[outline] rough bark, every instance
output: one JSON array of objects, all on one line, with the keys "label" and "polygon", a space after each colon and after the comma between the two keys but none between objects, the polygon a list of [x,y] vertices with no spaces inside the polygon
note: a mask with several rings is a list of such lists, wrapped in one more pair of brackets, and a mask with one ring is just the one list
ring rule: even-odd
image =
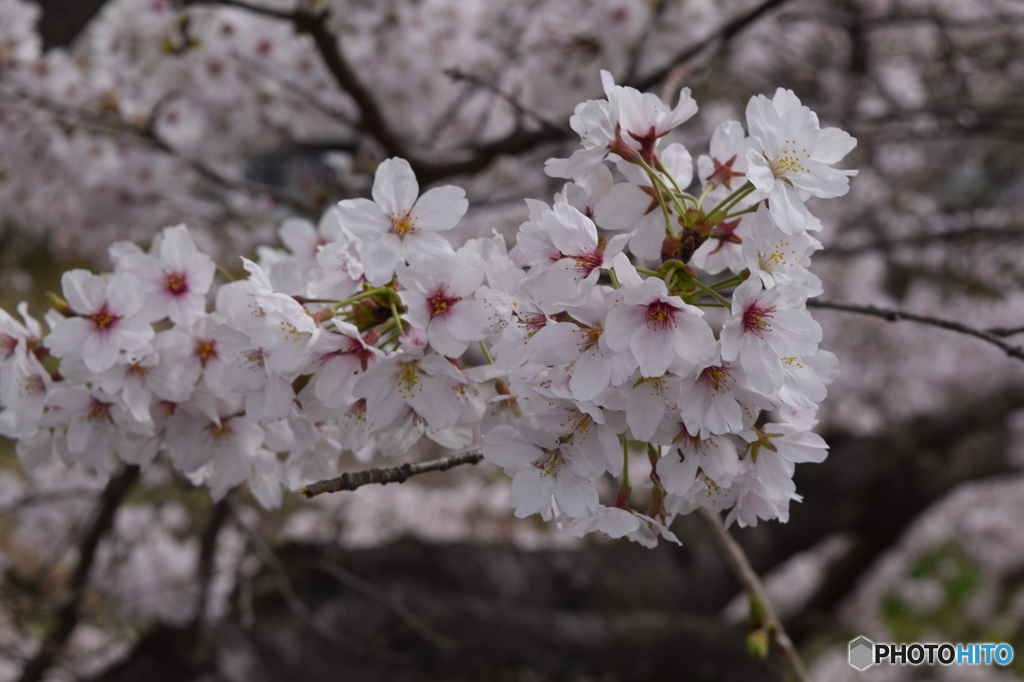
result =
[{"label": "rough bark", "polygon": [[107,0],[33,0],[43,9],[37,28],[41,38],[44,50],[70,45],[83,31],[87,25],[99,12],[105,4]]}]

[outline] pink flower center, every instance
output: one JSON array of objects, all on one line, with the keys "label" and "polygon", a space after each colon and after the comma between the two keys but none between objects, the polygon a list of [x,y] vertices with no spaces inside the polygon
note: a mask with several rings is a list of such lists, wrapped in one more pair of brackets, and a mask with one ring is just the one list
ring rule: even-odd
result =
[{"label": "pink flower center", "polygon": [[645,315],[646,323],[648,328],[659,331],[663,331],[675,327],[675,314],[676,310],[673,306],[666,302],[660,300],[650,303],[647,308]]},{"label": "pink flower center", "polygon": [[170,272],[165,275],[163,283],[164,289],[175,296],[179,296],[188,293],[189,289],[187,279],[184,273],[178,272]]},{"label": "pink flower center", "polygon": [[449,295],[447,285],[437,289],[434,294],[426,299],[431,313],[431,318],[445,315],[451,306],[463,299]]},{"label": "pink flower center", "polygon": [[[348,347],[327,353],[322,356],[319,361],[321,367],[333,359],[348,355],[356,356],[360,361],[363,371],[367,369],[369,363],[374,357],[374,353],[369,347],[365,346],[354,339],[351,339]],[[378,336],[374,329],[364,337],[368,344],[372,344],[376,342]]]},{"label": "pink flower center", "polygon": [[391,213],[390,218],[392,225],[392,233],[397,234],[401,239],[407,235],[421,231],[415,225],[415,219],[411,216],[409,212],[402,214]]},{"label": "pink flower center", "polygon": [[210,359],[219,357],[219,354],[216,340],[211,338],[198,339],[194,348],[194,352],[199,358],[202,366],[205,368]]},{"label": "pink flower center", "polygon": [[129,371],[141,377],[145,377],[150,374],[152,368],[141,365],[136,363],[129,365]]},{"label": "pink flower center", "polygon": [[37,374],[33,374],[22,378],[21,383],[22,395],[28,397],[46,393],[46,387],[42,376]]},{"label": "pink flower center", "polygon": [[93,397],[90,402],[89,410],[87,415],[88,419],[93,421],[108,420],[109,416],[110,403],[105,403]]},{"label": "pink flower center", "polygon": [[87,316],[87,319],[92,319],[95,329],[102,331],[106,330],[112,327],[121,317],[110,312],[106,303],[104,303],[100,310],[91,316]]},{"label": "pink flower center", "polygon": [[680,432],[673,441],[676,446],[676,452],[682,460],[686,453],[691,451],[703,457],[707,457],[709,446],[719,447],[714,442],[707,440],[703,440],[696,436],[689,433],[685,426],[682,426]]},{"label": "pink flower center", "polygon": [[702,377],[705,383],[712,391],[717,393],[730,390],[729,384],[732,380],[731,374],[725,369],[721,367],[713,366],[703,370]]},{"label": "pink flower center", "polygon": [[517,315],[520,325],[527,330],[527,338],[531,337],[546,326],[547,318],[545,314],[532,312],[518,312]]},{"label": "pink flower center", "polygon": [[769,322],[772,318],[775,311],[775,307],[760,307],[756,302],[748,306],[744,312],[743,325],[746,331],[755,335],[760,338],[763,338],[764,333],[772,330]]},{"label": "pink flower center", "polygon": [[649,165],[654,165],[655,147],[657,140],[659,136],[655,126],[651,125],[647,131],[640,133],[627,130],[627,134],[641,145],[640,155]]},{"label": "pink flower center", "polygon": [[551,475],[557,472],[561,459],[561,452],[558,450],[546,450],[545,448],[543,456],[531,463],[534,467],[542,471],[542,475]]},{"label": "pink flower center", "polygon": [[226,437],[230,437],[233,432],[229,424],[229,420],[224,418],[219,425],[215,424],[211,424],[207,426],[207,430],[214,440],[220,440]]},{"label": "pink flower center", "polygon": [[575,259],[575,263],[576,269],[582,271],[585,275],[589,275],[593,270],[600,267],[603,263],[603,256],[595,251],[589,250],[571,257]]},{"label": "pink flower center", "polygon": [[17,339],[13,336],[5,334],[0,334],[0,352],[3,356],[8,357],[13,354],[17,345]]}]

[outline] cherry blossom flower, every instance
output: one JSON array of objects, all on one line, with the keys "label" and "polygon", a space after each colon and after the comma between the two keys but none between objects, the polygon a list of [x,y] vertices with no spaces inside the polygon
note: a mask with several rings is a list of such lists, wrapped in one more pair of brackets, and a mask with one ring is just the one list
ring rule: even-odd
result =
[{"label": "cherry blossom flower", "polygon": [[38,321],[29,315],[27,303],[21,301],[17,308],[25,324],[14,319],[8,312],[0,308],[0,369],[5,368],[9,361],[13,360],[17,346],[21,340],[38,342],[43,335]]},{"label": "cherry blossom flower", "polygon": [[838,162],[856,146],[856,140],[847,133],[835,128],[820,129],[817,116],[801,103],[792,91],[779,88],[771,101],[762,95],[751,98],[746,109],[747,122],[753,146],[747,151],[748,177],[755,187],[767,194],[771,212],[779,227],[788,234],[802,232],[807,224],[808,214],[801,191],[815,197],[830,198],[845,195],[849,187],[849,178],[857,172],[833,169],[830,164]]},{"label": "cherry blossom flower", "polygon": [[766,393],[771,393],[783,384],[784,376],[782,357],[800,357],[813,355],[821,338],[821,329],[806,310],[800,308],[806,297],[806,288],[797,284],[780,285],[769,289],[762,289],[760,280],[751,278],[739,286],[733,294],[732,315],[724,324],[721,332],[722,358],[728,361],[739,360],[753,388]]},{"label": "cherry blossom flower", "polygon": [[382,431],[392,425],[406,404],[422,417],[431,428],[439,430],[455,425],[461,414],[461,409],[454,386],[465,381],[458,370],[440,355],[415,352],[402,353],[375,363],[357,380],[352,393],[358,398],[366,398],[366,418],[374,429]]},{"label": "cherry blossom flower", "polygon": [[713,434],[738,433],[752,424],[762,409],[769,409],[773,406],[771,401],[751,388],[740,365],[715,359],[711,364],[695,370],[681,380],[679,394],[680,415],[689,432],[706,438]]},{"label": "cherry blossom flower", "polygon": [[735,477],[741,474],[745,469],[731,440],[722,436],[711,436],[707,438],[691,435],[684,425],[680,425],[671,447],[657,462],[657,475],[668,492],[679,495],[686,495],[697,480],[698,469],[708,478],[723,488],[730,488]]},{"label": "cherry blossom flower", "polygon": [[118,259],[118,267],[134,275],[142,286],[143,304],[140,314],[150,321],[156,321],[168,317],[176,324],[188,322],[197,318],[205,312],[206,296],[210,289],[215,271],[215,264],[207,254],[198,251],[186,225],[179,225],[164,229],[155,241],[149,255],[140,252],[128,253]]},{"label": "cherry blossom flower", "polygon": [[117,274],[108,281],[81,269],[67,272],[62,276],[62,290],[74,316],[60,319],[46,339],[46,345],[54,355],[60,358],[81,357],[89,370],[99,374],[116,364],[121,351],[136,351],[146,347],[154,335],[154,330],[147,322],[137,316],[143,304],[137,279],[128,273]]},{"label": "cherry blossom flower", "polygon": [[616,351],[630,351],[638,362],[642,376],[648,377],[661,376],[677,358],[689,368],[714,354],[716,345],[713,333],[703,318],[703,311],[682,301],[678,296],[670,296],[663,280],[650,278],[639,285],[622,288],[624,303],[610,312],[606,321],[604,337],[610,349]]},{"label": "cherry blossom flower", "polygon": [[570,376],[569,387],[573,399],[581,401],[592,401],[610,385],[617,385],[626,380],[636,367],[636,361],[629,355],[611,351],[601,340],[604,332],[605,320],[609,312],[621,303],[621,296],[614,291],[605,287],[597,287],[591,291],[581,305],[568,306],[566,310],[573,318],[573,322],[550,322],[532,338],[527,351],[531,361],[544,365],[566,364]]},{"label": "cherry blossom flower", "polygon": [[336,408],[349,405],[356,401],[351,391],[357,379],[375,362],[384,354],[380,350],[368,344],[355,326],[341,321],[334,321],[332,331],[321,334],[312,352],[312,366],[318,370],[313,380],[316,397],[327,406]]},{"label": "cherry blossom flower", "polygon": [[781,283],[794,282],[807,284],[807,297],[817,296],[822,292],[820,279],[807,269],[810,253],[820,247],[820,244],[806,233],[787,234],[777,226],[768,208],[761,205],[751,219],[751,235],[743,240],[741,249],[746,267],[760,278],[765,287],[769,288]]},{"label": "cherry blossom flower", "polygon": [[469,207],[463,189],[451,185],[432,189],[418,197],[419,187],[410,164],[402,158],[385,159],[378,168],[372,191],[373,201],[366,199],[345,200],[338,204],[343,223],[362,241],[362,260],[368,282],[377,287],[390,280],[399,264],[414,256],[429,258],[451,252],[452,248],[446,239],[439,233],[454,228]]},{"label": "cherry blossom flower", "polygon": [[697,113],[697,105],[690,95],[689,87],[681,89],[676,107],[670,108],[656,95],[640,92],[633,88],[616,85],[611,73],[602,70],[601,77],[607,101],[593,100],[579,105],[570,119],[570,125],[581,137],[583,149],[575,151],[569,159],[550,159],[544,169],[552,177],[578,178],[584,176],[612,150],[620,155],[635,155],[653,167],[657,167],[656,148],[659,139]]},{"label": "cherry blossom flower", "polygon": [[444,355],[456,357],[465,352],[470,342],[484,339],[487,335],[485,306],[473,296],[483,280],[483,272],[461,252],[440,256],[429,261],[415,261],[413,266],[399,266],[398,274],[399,282],[405,288],[399,293],[407,309],[406,318],[414,327],[426,330],[431,347]]},{"label": "cherry blossom flower", "polygon": [[621,252],[630,235],[618,235],[606,244],[599,244],[597,229],[593,221],[568,204],[560,203],[542,213],[538,221],[524,222],[517,237],[517,246],[532,268],[523,283],[538,301],[552,304],[574,302],[585,296],[597,283],[601,269],[609,269],[615,255]]},{"label": "cherry blossom flower", "polygon": [[571,517],[577,518],[596,513],[598,506],[598,494],[588,479],[592,472],[590,463],[577,446],[569,445],[545,433],[524,427],[518,429],[508,426],[496,426],[484,436],[482,452],[485,458],[503,468],[513,479],[510,498],[516,516],[520,518],[549,511],[553,499],[559,508]]}]

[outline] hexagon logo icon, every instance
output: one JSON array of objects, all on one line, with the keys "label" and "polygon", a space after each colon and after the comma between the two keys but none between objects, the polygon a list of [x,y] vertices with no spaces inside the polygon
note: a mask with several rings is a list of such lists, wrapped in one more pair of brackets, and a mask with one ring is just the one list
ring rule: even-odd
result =
[{"label": "hexagon logo icon", "polygon": [[856,669],[863,671],[874,663],[873,658],[873,653],[874,643],[862,636],[861,636],[849,642],[849,664]]}]

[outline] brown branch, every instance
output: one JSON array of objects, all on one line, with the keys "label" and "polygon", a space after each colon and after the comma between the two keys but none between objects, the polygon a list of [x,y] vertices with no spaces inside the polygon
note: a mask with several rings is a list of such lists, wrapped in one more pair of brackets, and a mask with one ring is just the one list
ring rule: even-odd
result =
[{"label": "brown branch", "polygon": [[200,548],[196,568],[196,578],[199,588],[196,598],[195,613],[192,621],[189,625],[188,632],[192,639],[192,646],[199,644],[199,636],[205,625],[211,582],[214,574],[216,554],[220,532],[230,513],[230,506],[226,498],[217,502],[211,507],[209,517],[200,537]]},{"label": "brown branch", "polygon": [[434,632],[421,618],[406,607],[404,603],[382,588],[330,561],[323,559],[315,562],[297,562],[297,566],[307,566],[328,574],[344,585],[383,605],[400,619],[408,627],[428,643],[438,649],[445,651],[454,651],[457,645],[450,639]]},{"label": "brown branch", "polygon": [[648,17],[644,27],[629,53],[629,59],[625,74],[625,81],[632,81],[636,76],[643,55],[644,47],[654,33],[668,6],[668,0],[656,0],[650,9]]},{"label": "brown branch", "polygon": [[1011,328],[1001,327],[994,327],[986,329],[985,332],[994,336],[1002,337],[1006,337],[1024,333],[1024,326],[1020,327],[1015,327]]},{"label": "brown branch", "polygon": [[375,484],[401,483],[413,476],[432,471],[444,471],[463,464],[476,464],[484,458],[480,452],[470,452],[420,463],[407,463],[396,467],[378,468],[354,472],[347,472],[336,478],[319,481],[302,488],[301,493],[309,498],[326,493],[355,490],[364,485]]},{"label": "brown branch", "polygon": [[699,507],[696,514],[709,531],[717,548],[748,595],[759,604],[759,610],[764,612],[759,625],[765,627],[788,668],[799,682],[811,682],[811,678],[794,645],[783,626],[769,599],[763,584],[751,566],[743,550],[724,527],[719,515]]},{"label": "brown branch", "polygon": [[512,94],[507,92],[495,84],[485,79],[457,68],[445,69],[445,74],[455,81],[467,82],[472,86],[491,91],[495,96],[509,104],[521,118],[530,118],[543,128],[558,130],[568,137],[572,132],[568,126],[561,126],[544,118],[541,114],[526,107]]},{"label": "brown branch", "polygon": [[106,4],[106,0],[33,0],[43,9],[37,25],[37,30],[41,38],[44,51],[57,47],[69,46],[78,37]]},{"label": "brown branch", "polygon": [[766,0],[745,13],[723,24],[720,28],[696,43],[678,53],[660,68],[638,80],[625,84],[642,91],[649,90],[668,77],[677,66],[699,55],[711,46],[716,44],[723,45],[759,19],[766,13],[784,4],[787,0]]},{"label": "brown branch", "polygon": [[139,477],[139,467],[128,466],[110,480],[104,489],[86,532],[78,544],[78,560],[65,593],[55,614],[56,624],[42,641],[36,655],[23,667],[19,682],[36,682],[41,679],[65,646],[80,620],[79,610],[100,542],[112,528],[115,515],[126,494]]},{"label": "brown branch", "polygon": [[885,309],[872,306],[861,306],[809,299],[807,303],[808,307],[812,307],[835,310],[879,317],[891,322],[906,320],[938,327],[972,336],[983,340],[1003,350],[1008,356],[1024,361],[1024,348],[1006,343],[997,336],[987,331],[956,322],[893,309]]},{"label": "brown branch", "polygon": [[[328,26],[329,11],[313,13],[301,9],[289,12],[251,4],[240,0],[180,0],[184,6],[221,5],[244,9],[259,15],[291,22],[299,32],[309,33],[322,60],[338,86],[352,97],[360,113],[355,128],[376,140],[388,155],[406,158],[420,182],[426,184],[453,176],[476,173],[484,169],[498,156],[519,154],[530,150],[541,144],[566,138],[566,132],[559,126],[528,130],[517,129],[504,138],[470,147],[466,158],[449,161],[429,161],[412,152],[390,125],[369,89],[362,82],[342,52],[337,37]],[[676,55],[664,66],[638,81],[622,83],[643,90],[648,90],[667,77],[676,66],[698,55],[714,44],[724,44],[767,12],[783,4],[788,0],[767,0],[749,11],[727,22],[713,33]]]}]

